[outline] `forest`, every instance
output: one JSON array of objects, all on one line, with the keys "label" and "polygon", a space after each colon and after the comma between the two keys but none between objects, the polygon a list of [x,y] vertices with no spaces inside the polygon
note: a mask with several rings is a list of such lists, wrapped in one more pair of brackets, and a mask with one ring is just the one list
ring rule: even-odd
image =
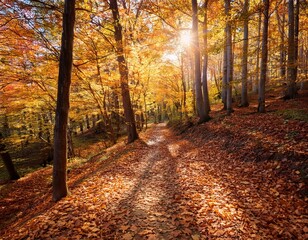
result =
[{"label": "forest", "polygon": [[214,239],[308,239],[308,4],[305,0],[70,0],[0,0],[0,239]]}]

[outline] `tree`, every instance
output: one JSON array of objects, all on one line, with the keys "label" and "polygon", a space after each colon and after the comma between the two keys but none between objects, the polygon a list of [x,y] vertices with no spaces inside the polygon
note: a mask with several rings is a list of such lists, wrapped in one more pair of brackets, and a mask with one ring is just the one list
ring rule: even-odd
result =
[{"label": "tree", "polygon": [[193,12],[192,19],[192,41],[194,54],[194,58],[195,88],[195,98],[196,102],[197,112],[199,119],[199,123],[201,123],[207,121],[209,117],[204,106],[204,102],[203,98],[201,82],[201,69],[200,54],[200,50],[198,36],[198,9],[197,0],[192,0],[192,8]]},{"label": "tree", "polygon": [[241,105],[242,107],[246,107],[249,106],[248,97],[247,83],[248,81],[248,62],[247,64],[248,56],[248,43],[249,27],[248,29],[249,19],[248,13],[249,5],[249,0],[245,0],[244,3],[243,12],[244,24],[243,29],[244,27],[243,36],[243,46],[242,65],[242,82],[241,101]]},{"label": "tree", "polygon": [[3,137],[1,132],[0,135],[0,154],[3,160],[5,166],[7,170],[11,180],[16,180],[20,178],[20,177],[15,168],[13,162],[9,153],[5,145],[2,141],[3,141]]},{"label": "tree", "polygon": [[296,2],[294,16],[295,14],[294,25],[294,40],[295,50],[294,48],[295,54],[295,81],[297,81],[298,65],[298,49],[299,43],[298,45],[299,37],[299,24],[300,6],[300,0],[297,0]]},{"label": "tree", "polygon": [[286,4],[285,0],[283,0],[282,5],[282,13],[279,13],[278,9],[276,10],[276,14],[278,25],[279,34],[280,38],[279,48],[280,54],[280,58],[279,62],[280,68],[280,77],[282,81],[285,81],[286,71],[286,58],[287,52],[286,54],[285,37],[285,4]]},{"label": "tree", "polygon": [[255,79],[253,83],[252,89],[254,93],[258,93],[258,85],[259,81],[260,61],[260,44],[261,34],[262,16],[262,12],[263,11],[259,10],[258,15],[258,33],[256,43],[257,47],[256,54],[256,62],[255,75]]},{"label": "tree", "polygon": [[262,43],[261,64],[260,78],[259,82],[258,95],[258,112],[263,113],[265,113],[265,86],[267,71],[268,49],[267,44],[268,46],[268,35],[269,15],[269,0],[263,0],[264,8],[263,13],[264,17],[263,22],[263,30]]},{"label": "tree", "polygon": [[125,120],[127,125],[128,143],[130,143],[138,139],[138,134],[136,128],[135,118],[131,102],[128,81],[128,67],[124,55],[122,31],[122,26],[120,22],[120,17],[117,2],[117,0],[110,0],[110,8],[112,12],[113,18],[114,32],[114,36],[116,43],[116,51],[119,70],[120,76],[120,80],[122,99],[124,111]]},{"label": "tree", "polygon": [[68,195],[68,190],[66,181],[67,179],[67,127],[68,123],[69,101],[69,95],[70,89],[73,58],[73,44],[74,34],[75,12],[75,0],[65,0],[63,18],[63,27],[61,47],[59,68],[58,85],[56,112],[54,135],[54,153],[53,176],[53,200],[57,201]]},{"label": "tree", "polygon": [[[288,5],[288,27],[289,25],[288,32],[288,58],[287,67],[288,87],[287,94],[286,98],[294,98],[297,92],[296,87],[297,64],[296,62],[297,58],[298,44],[295,39],[296,36],[298,42],[298,23],[299,5],[298,0],[297,1],[296,0],[297,4],[295,8],[297,15],[295,18],[294,10],[294,0],[289,0]],[[295,20],[296,18],[296,23],[295,25]],[[297,33],[295,31],[296,29]]]},{"label": "tree", "polygon": [[225,34],[226,34],[226,85],[227,83],[226,90],[226,101],[227,115],[230,115],[232,112],[232,90],[233,70],[233,64],[232,43],[232,31],[230,15],[231,5],[231,1],[229,0],[225,0],[225,13],[227,17]]},{"label": "tree", "polygon": [[209,0],[205,0],[204,5],[204,12],[203,31],[204,50],[203,63],[203,71],[202,80],[203,98],[205,110],[206,117],[209,118],[208,113],[209,115],[210,110],[210,106],[208,90],[208,83],[207,79],[208,69],[208,36],[207,38],[208,32],[207,21],[208,21],[207,17],[208,13],[207,14],[208,8],[208,4]]}]

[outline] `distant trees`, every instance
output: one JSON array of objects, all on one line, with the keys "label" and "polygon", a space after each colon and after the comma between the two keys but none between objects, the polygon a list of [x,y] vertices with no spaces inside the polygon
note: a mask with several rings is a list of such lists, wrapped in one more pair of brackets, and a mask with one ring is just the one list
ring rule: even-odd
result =
[{"label": "distant trees", "polygon": [[67,130],[69,106],[69,98],[71,79],[73,56],[73,43],[74,35],[75,13],[75,0],[65,0],[63,18],[63,27],[61,48],[59,68],[58,89],[56,111],[54,135],[54,152],[53,175],[53,200],[57,201],[68,194],[68,190],[66,181],[67,179]]}]

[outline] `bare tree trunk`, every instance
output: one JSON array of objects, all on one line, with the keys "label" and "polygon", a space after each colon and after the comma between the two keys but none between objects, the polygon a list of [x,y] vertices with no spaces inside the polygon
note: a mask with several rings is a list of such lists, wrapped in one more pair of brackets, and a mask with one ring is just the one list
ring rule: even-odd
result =
[{"label": "bare tree trunk", "polygon": [[68,123],[69,101],[69,95],[71,79],[73,46],[75,15],[75,0],[65,0],[63,19],[63,27],[61,48],[59,69],[58,86],[56,113],[54,136],[54,152],[53,175],[53,200],[57,201],[68,195],[68,190],[66,181],[67,179],[67,127]]},{"label": "bare tree trunk", "polygon": [[[299,0],[296,1],[295,10],[295,15],[294,32],[294,40],[295,50],[294,48],[295,54],[295,82],[297,81],[298,63],[298,51],[299,47],[298,43],[299,37],[299,23],[300,5]],[[296,90],[297,92],[297,87]]]},{"label": "bare tree trunk", "polygon": [[[281,81],[285,81],[286,73],[286,60],[285,35],[285,12],[282,13],[282,17],[280,20],[280,16],[278,10],[276,10],[276,15],[278,23],[278,27],[280,35],[280,42],[279,46],[280,54],[280,75]],[[285,1],[284,0],[283,3],[283,7],[285,3]]]},{"label": "bare tree trunk", "polygon": [[192,20],[193,24],[192,28],[193,38],[192,37],[195,65],[194,63],[195,81],[195,91],[197,112],[199,119],[199,123],[205,122],[209,119],[207,118],[204,106],[202,90],[201,77],[201,69],[200,54],[200,50],[198,36],[198,11],[197,0],[192,0],[192,5],[193,13]]},{"label": "bare tree trunk", "polygon": [[233,63],[232,58],[233,60],[232,53],[232,29],[230,19],[229,20],[230,14],[230,10],[231,6],[230,4],[230,0],[225,0],[225,13],[227,17],[226,28],[226,63],[227,67],[226,78],[227,86],[226,95],[226,99],[227,115],[230,115],[232,112],[232,89],[233,69]]},{"label": "bare tree trunk", "polygon": [[265,86],[267,70],[267,66],[268,50],[267,46],[268,42],[268,35],[269,15],[269,0],[263,0],[264,5],[264,9],[263,14],[264,14],[263,27],[262,46],[261,67],[260,78],[259,82],[258,107],[258,112],[263,113],[265,112]]},{"label": "bare tree trunk", "polygon": [[2,141],[3,137],[1,132],[0,135],[0,154],[3,160],[5,166],[8,172],[11,181],[12,180],[16,180],[20,178],[20,177],[15,168],[13,162],[9,153],[5,145]]},{"label": "bare tree trunk", "polygon": [[[223,110],[226,110],[227,108],[226,102],[227,92],[227,53],[226,40],[224,44],[223,62],[223,69],[222,86],[221,90],[222,88],[221,94],[223,106]],[[226,34],[226,28],[225,30],[225,36]]]},{"label": "bare tree trunk", "polygon": [[260,10],[259,14],[258,25],[258,30],[257,45],[256,62],[255,79],[253,86],[253,91],[254,93],[258,93],[258,85],[260,73],[259,74],[260,68],[260,43],[261,33],[262,17],[262,13]]},{"label": "bare tree trunk", "polygon": [[208,83],[207,79],[208,65],[208,52],[207,41],[208,43],[207,33],[208,29],[207,24],[207,16],[208,4],[208,0],[205,0],[204,5],[204,13],[203,32],[204,50],[203,69],[203,77],[202,81],[203,91],[203,98],[205,110],[206,117],[209,118],[210,106],[208,90]]},{"label": "bare tree trunk", "polygon": [[241,105],[242,107],[246,107],[249,106],[248,97],[248,91],[247,87],[248,77],[248,63],[247,65],[248,59],[248,38],[249,32],[248,28],[249,20],[248,12],[249,8],[249,0],[245,0],[244,5],[243,14],[244,20],[244,24],[243,43],[243,47],[242,66],[242,82],[241,101]]},{"label": "bare tree trunk", "polygon": [[115,30],[114,35],[116,43],[117,60],[118,62],[120,76],[120,80],[122,95],[123,106],[124,110],[125,120],[127,125],[128,143],[130,143],[138,139],[138,134],[136,128],[135,118],[131,102],[128,81],[128,69],[126,61],[124,55],[122,35],[122,27],[120,23],[120,17],[117,2],[117,0],[110,0],[110,7],[111,8],[114,22],[114,28]]},{"label": "bare tree trunk", "polygon": [[187,116],[187,112],[186,105],[187,93],[186,95],[187,89],[185,80],[184,67],[184,62],[183,53],[181,53],[181,75],[182,85],[183,95],[182,102],[182,106],[181,117],[183,114],[186,119]]},{"label": "bare tree trunk", "polygon": [[90,122],[88,114],[86,114],[86,125],[87,129],[90,129]]},{"label": "bare tree trunk", "polygon": [[288,68],[287,66],[288,85],[287,98],[294,98],[296,94],[296,69],[295,42],[295,33],[294,8],[294,0],[289,0],[288,7],[288,23],[289,27],[288,32]]}]

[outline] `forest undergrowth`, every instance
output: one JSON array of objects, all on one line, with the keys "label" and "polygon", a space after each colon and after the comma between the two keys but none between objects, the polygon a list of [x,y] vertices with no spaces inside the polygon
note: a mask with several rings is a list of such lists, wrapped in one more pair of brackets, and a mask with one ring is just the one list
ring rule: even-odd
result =
[{"label": "forest undergrowth", "polygon": [[167,128],[165,124],[153,124],[150,129],[140,134],[140,139],[132,144],[126,145],[122,142],[94,156],[87,162],[70,170],[68,177],[68,183],[71,194],[57,203],[51,202],[51,166],[29,174],[1,189],[0,202],[0,239],[165,239],[308,239],[307,190],[308,170],[308,123],[299,116],[307,116],[308,110],[307,94],[296,99],[285,102],[276,98],[269,99],[266,114],[257,114],[254,105],[247,108],[236,108],[231,117],[216,109],[211,110],[212,121],[198,125],[193,123],[181,125],[176,128]]}]

